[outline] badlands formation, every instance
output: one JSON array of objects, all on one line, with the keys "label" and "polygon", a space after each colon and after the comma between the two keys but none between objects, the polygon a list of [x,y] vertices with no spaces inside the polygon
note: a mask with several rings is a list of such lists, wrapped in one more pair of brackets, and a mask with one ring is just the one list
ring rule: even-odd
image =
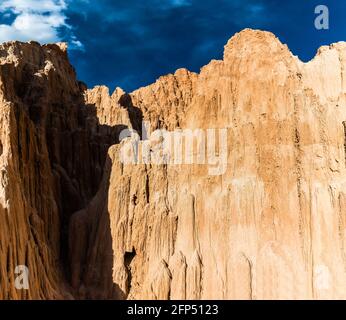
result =
[{"label": "badlands formation", "polygon": [[[41,45],[34,43],[9,42],[0,46],[0,299],[320,299],[346,298],[346,43],[339,43],[321,47],[313,60],[304,64],[271,33],[246,29],[232,37],[225,47],[223,60],[213,60],[197,74],[182,69],[161,78],[151,85],[128,94],[117,88],[112,95],[102,86],[89,90],[79,81],[69,62],[65,44]],[[215,163],[155,163],[151,161],[123,162],[121,152],[134,138],[121,139],[128,128],[141,134],[143,121],[150,125],[147,131],[189,129],[207,133],[209,129],[226,129],[226,134],[215,146],[220,156],[221,144],[227,142],[222,171]],[[29,271],[29,290],[16,290],[14,269],[19,265],[26,265]],[[159,140],[139,142],[148,146],[149,158]]]}]

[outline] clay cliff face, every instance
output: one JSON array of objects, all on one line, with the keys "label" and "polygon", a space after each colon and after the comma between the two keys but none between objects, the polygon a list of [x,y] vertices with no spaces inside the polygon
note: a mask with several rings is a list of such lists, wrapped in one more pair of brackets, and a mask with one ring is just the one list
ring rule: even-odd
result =
[{"label": "clay cliff face", "polygon": [[[122,127],[104,125],[99,121],[95,104],[86,102],[83,93],[86,86],[76,81],[75,72],[69,63],[63,44],[42,46],[35,43],[24,43],[12,42],[0,46],[1,167],[0,199],[1,205],[0,223],[1,227],[0,240],[0,298],[70,298],[69,277],[70,273],[68,239],[69,220],[72,214],[87,205],[98,189],[102,176],[108,148],[117,141],[117,136]],[[24,265],[29,268],[30,290],[16,290],[14,270],[17,265]]]},{"label": "clay cliff face", "polygon": [[[43,46],[33,43],[7,43],[0,47],[1,168],[0,185],[0,298],[23,299],[34,298],[155,299],[299,299],[346,298],[346,147],[346,43],[338,43],[321,49],[312,61],[303,63],[271,33],[244,29],[226,44],[223,60],[210,62],[198,75],[182,69],[171,75],[161,77],[156,83],[128,94],[117,88],[111,96],[105,86],[88,90],[77,80],[62,44]],[[179,148],[185,152],[188,148],[187,138],[179,144],[167,142],[168,134],[186,133],[188,129],[195,134],[190,161],[177,161]],[[27,265],[30,271],[30,290],[22,291],[14,289],[15,265]],[[166,155],[163,162],[156,161],[158,153]],[[217,142],[209,149],[209,143],[214,137]],[[205,151],[203,160],[196,150]],[[124,132],[132,136],[124,139]]]}]

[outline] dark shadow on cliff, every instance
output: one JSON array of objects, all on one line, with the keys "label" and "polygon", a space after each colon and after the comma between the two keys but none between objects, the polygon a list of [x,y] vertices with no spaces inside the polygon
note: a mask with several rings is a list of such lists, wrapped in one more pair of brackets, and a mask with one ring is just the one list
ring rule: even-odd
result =
[{"label": "dark shadow on cliff", "polygon": [[[108,199],[102,199],[103,210],[96,206],[86,214],[87,218],[80,218],[78,222],[78,232],[71,232],[71,217],[80,215],[97,198],[108,197],[109,172],[106,171],[107,164],[110,160],[107,155],[109,147],[119,143],[119,133],[128,127],[119,123],[113,126],[100,123],[95,105],[85,103],[83,93],[86,88],[80,83],[80,92],[70,99],[74,102],[68,106],[57,101],[50,104],[50,111],[43,116],[39,105],[40,99],[34,95],[28,103],[30,106],[29,111],[31,120],[38,126],[42,123],[44,117],[47,124],[46,133],[47,147],[55,185],[55,196],[60,218],[60,260],[67,280],[73,286],[78,298],[123,298],[124,294],[116,288],[108,287],[113,286],[112,275],[113,258],[111,233],[107,208]],[[126,94],[119,101],[120,107],[127,108],[132,127],[141,132],[142,114],[140,110],[133,105],[130,96]],[[76,263],[80,266],[77,271],[72,269]],[[44,96],[44,92],[34,89],[36,93]],[[73,244],[74,248],[69,248],[69,242]],[[78,281],[80,288],[75,288]],[[77,263],[75,256],[81,260]],[[92,288],[94,293],[90,294]]]},{"label": "dark shadow on cliff", "polygon": [[77,212],[71,217],[69,228],[69,259],[71,266],[70,279],[74,295],[78,299],[116,299],[120,300],[126,298],[125,293],[121,290],[117,284],[113,283],[113,262],[114,258],[112,246],[112,240],[110,221],[110,214],[108,210],[108,203],[110,178],[112,167],[112,159],[107,155],[103,177],[98,191],[87,207]]},{"label": "dark shadow on cliff", "polygon": [[[65,287],[70,284],[79,298],[122,298],[122,292],[112,284],[112,275],[113,257],[111,232],[107,208],[108,184],[101,181],[109,181],[109,172],[105,171],[109,146],[119,143],[119,133],[128,127],[118,122],[108,126],[106,119],[99,120],[96,105],[86,104],[84,94],[87,86],[77,81],[74,68],[70,65],[66,51],[57,45],[41,46],[37,43],[16,43],[14,53],[19,57],[16,63],[7,63],[0,66],[0,79],[3,86],[4,100],[11,102],[10,133],[12,153],[16,155],[15,173],[21,185],[23,204],[27,215],[36,217],[37,227],[33,227],[42,237],[39,242],[46,251],[38,252],[35,244],[30,248],[39,257],[48,251],[60,282],[51,286],[42,275],[36,275],[43,288],[69,293]],[[134,107],[128,95],[123,95],[118,107],[127,109],[134,129],[139,129],[142,117],[141,111]],[[98,203],[103,204],[102,209],[97,205],[87,214],[83,214],[99,193],[102,199]],[[78,229],[71,233],[70,224],[74,217],[80,217],[76,218]],[[48,264],[41,266],[47,273],[50,267]],[[42,297],[49,296],[43,292]],[[74,270],[76,263],[79,269]],[[73,248],[69,247],[69,241]]]},{"label": "dark shadow on cliff", "polygon": [[142,139],[142,132],[143,114],[141,110],[133,104],[130,94],[125,93],[120,97],[119,101],[119,105],[126,109],[127,109],[129,116],[132,128],[137,131],[137,132],[140,136]]},{"label": "dark shadow on cliff", "polygon": [[[61,256],[66,276],[72,287],[74,296],[78,299],[123,299],[127,296],[112,280],[113,259],[112,240],[109,214],[108,209],[108,193],[112,162],[108,154],[109,147],[119,143],[119,134],[128,126],[122,125],[109,126],[100,123],[97,114],[96,105],[81,104],[79,112],[79,128],[72,132],[72,153],[68,161],[63,161],[59,164],[52,160],[54,173],[59,177],[60,198],[61,228]],[[132,104],[131,97],[126,94],[120,98],[119,104],[128,111],[132,127],[140,133],[143,116],[141,111]]]}]

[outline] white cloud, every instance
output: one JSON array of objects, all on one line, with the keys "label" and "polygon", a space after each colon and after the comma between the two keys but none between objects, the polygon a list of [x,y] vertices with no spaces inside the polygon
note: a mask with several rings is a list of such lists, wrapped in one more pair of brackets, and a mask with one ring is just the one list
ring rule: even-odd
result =
[{"label": "white cloud", "polygon": [[69,48],[70,46],[70,49],[84,51],[85,49],[83,44],[73,35],[71,37]]},{"label": "white cloud", "polygon": [[[66,19],[65,11],[67,7],[65,0],[4,0],[0,5],[0,14],[7,15],[10,13],[15,15],[14,21],[10,24],[0,24],[0,42],[10,41],[12,40],[27,41],[34,40],[43,43],[51,43],[58,42],[63,40],[59,32],[61,29],[70,30],[71,26],[66,23]],[[72,45],[70,49],[82,49],[83,46],[70,31],[71,35],[69,40]]]},{"label": "white cloud", "polygon": [[64,0],[5,0],[0,6],[0,10],[6,10],[11,9],[14,13],[33,12],[39,13],[50,12],[60,12],[67,8],[66,4]]}]

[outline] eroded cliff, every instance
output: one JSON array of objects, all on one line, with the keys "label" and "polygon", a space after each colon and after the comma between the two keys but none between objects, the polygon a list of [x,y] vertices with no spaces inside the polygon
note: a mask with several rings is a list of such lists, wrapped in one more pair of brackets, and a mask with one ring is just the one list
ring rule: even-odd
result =
[{"label": "eroded cliff", "polygon": [[[41,46],[36,43],[26,43],[13,42],[0,45],[1,157],[1,173],[0,256],[0,298],[72,298],[71,291],[69,287],[70,267],[68,260],[68,227],[70,218],[73,213],[87,205],[98,189],[102,176],[108,148],[117,141],[118,134],[126,124],[126,119],[121,119],[124,125],[105,125],[99,121],[95,104],[87,103],[84,97],[85,86],[76,80],[74,69],[69,65],[65,44]],[[30,290],[16,290],[14,283],[15,277],[14,270],[19,264],[29,268]]]},{"label": "eroded cliff", "polygon": [[[63,46],[13,43],[0,46],[1,111],[1,173],[0,298],[227,299],[346,298],[345,220],[346,182],[345,130],[346,112],[346,43],[338,43],[321,49],[312,61],[303,63],[271,33],[247,29],[236,35],[226,44],[223,61],[213,61],[196,74],[183,69],[158,79],[156,83],[128,94],[118,88],[111,96],[105,86],[88,90],[76,80]],[[19,291],[14,288],[13,268],[20,264],[27,265],[31,274],[29,291]],[[128,127],[133,137],[120,140]],[[189,145],[185,134],[191,132],[194,139]],[[183,138],[177,143],[169,133]]]}]

